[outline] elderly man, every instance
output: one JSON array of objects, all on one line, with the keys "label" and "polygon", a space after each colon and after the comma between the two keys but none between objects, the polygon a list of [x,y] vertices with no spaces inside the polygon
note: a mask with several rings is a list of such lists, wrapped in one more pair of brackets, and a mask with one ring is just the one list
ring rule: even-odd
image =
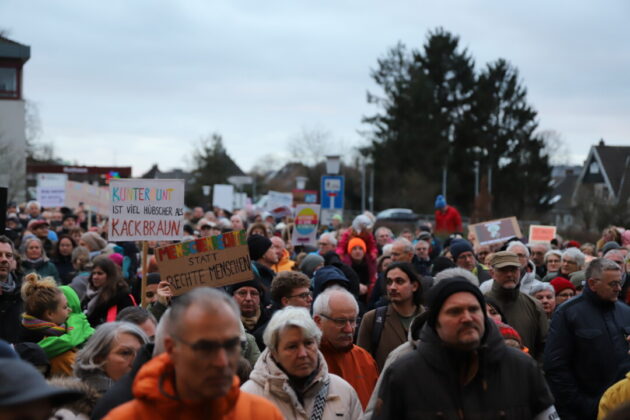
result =
[{"label": "elderly man", "polygon": [[621,286],[621,271],[617,263],[601,258],[592,260],[586,271],[587,284],[582,294],[569,300],[557,308],[553,318],[545,351],[544,364],[547,380],[556,399],[559,412],[562,420],[585,419],[595,419],[597,415],[598,402],[606,389],[619,378],[618,374],[629,370],[630,359],[627,337],[630,332],[630,308],[617,300]]},{"label": "elderly man", "polygon": [[159,356],[146,363],[138,373],[133,386],[134,399],[110,412],[106,419],[186,419],[201,418],[234,419],[238,418],[281,419],[282,415],[273,404],[259,397],[244,392],[239,389],[239,379],[235,376],[240,354],[240,342],[239,311],[233,301],[221,291],[208,288],[199,288],[179,297],[173,304],[169,317],[167,336],[165,340],[166,353]]},{"label": "elderly man", "polygon": [[515,328],[521,336],[525,346],[529,348],[533,358],[541,359],[548,328],[548,321],[541,304],[534,298],[520,291],[520,275],[521,263],[517,255],[508,251],[501,251],[494,254],[491,260],[493,280],[491,289],[484,294],[495,300],[511,326]]},{"label": "elderly man", "polygon": [[326,254],[331,251],[335,251],[337,244],[337,240],[334,234],[330,233],[324,233],[319,237],[318,244],[318,253],[322,256]]},{"label": "elderly man", "polygon": [[387,227],[382,226],[375,230],[374,234],[376,242],[379,256],[380,254],[381,256],[383,247],[384,246],[392,242],[394,237],[393,232]]},{"label": "elderly man", "polygon": [[[519,287],[520,291],[526,294],[532,295],[533,288],[539,288],[542,282],[536,279],[533,267],[530,267],[529,255],[530,255],[529,251],[525,245],[519,241],[511,241],[505,251],[511,252],[517,255],[520,265],[520,270],[519,277],[520,275]],[[491,280],[483,283],[480,287],[483,293],[488,292],[492,287],[493,281]]]},{"label": "elderly man", "polygon": [[423,290],[427,291],[433,285],[433,279],[428,276],[428,267],[419,260],[415,253],[413,244],[408,239],[400,237],[396,239],[392,244],[391,254],[392,262],[404,262],[411,263],[414,267],[417,273],[420,274],[420,279]]},{"label": "elderly man", "polygon": [[265,306],[264,302],[268,302],[269,298],[266,296],[265,289],[261,283],[256,279],[238,283],[228,286],[227,291],[234,299],[240,310],[241,320],[247,332],[253,335],[256,330],[269,321],[271,315]]},{"label": "elderly man", "polygon": [[466,239],[457,239],[452,241],[449,248],[451,253],[452,258],[457,267],[463,268],[471,272],[477,276],[480,284],[492,278],[487,268],[476,260],[473,247]]},{"label": "elderly man", "polygon": [[416,351],[411,352],[392,364],[384,373],[374,415],[374,419],[408,419],[431,418],[458,419],[464,418],[477,419],[554,419],[557,414],[553,405],[553,399],[542,375],[535,362],[522,351],[506,346],[493,321],[488,318],[485,312],[485,300],[477,287],[461,277],[455,277],[438,282],[427,295],[428,311],[427,320],[420,333],[421,344]]},{"label": "elderly man", "polygon": [[272,243],[272,248],[276,255],[278,260],[279,261],[271,266],[272,270],[277,273],[285,271],[292,270],[295,264],[295,261],[291,260],[289,251],[286,249],[284,240],[278,236],[274,236],[270,239]]},{"label": "elderly man", "polygon": [[356,327],[359,308],[357,302],[352,294],[339,286],[332,286],[319,295],[313,306],[314,321],[322,332],[322,336],[320,349],[326,360],[329,372],[338,375],[347,381],[356,391],[364,409],[366,407],[378,378],[378,368],[372,356],[365,349],[353,344],[353,340]]},{"label": "elderly man", "polygon": [[23,303],[20,292],[22,283],[20,278],[16,277],[14,273],[16,266],[16,262],[15,257],[16,253],[12,241],[4,235],[0,235],[0,335],[0,339],[13,343],[20,341],[21,337],[23,333],[21,323],[21,315],[24,311]]},{"label": "elderly man", "polygon": [[530,257],[536,268],[536,274],[540,279],[544,278],[547,273],[547,271],[544,256],[550,250],[549,245],[545,243],[535,243],[530,245],[531,253]]}]

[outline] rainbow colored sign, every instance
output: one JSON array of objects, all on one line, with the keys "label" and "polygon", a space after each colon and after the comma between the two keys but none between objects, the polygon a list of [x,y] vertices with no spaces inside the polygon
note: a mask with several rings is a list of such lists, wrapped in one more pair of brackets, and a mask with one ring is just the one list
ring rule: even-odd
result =
[{"label": "rainbow colored sign", "polygon": [[294,246],[301,245],[309,245],[316,246],[316,242],[317,230],[319,226],[319,217],[320,205],[314,204],[303,204],[296,207],[295,228],[291,239]]}]

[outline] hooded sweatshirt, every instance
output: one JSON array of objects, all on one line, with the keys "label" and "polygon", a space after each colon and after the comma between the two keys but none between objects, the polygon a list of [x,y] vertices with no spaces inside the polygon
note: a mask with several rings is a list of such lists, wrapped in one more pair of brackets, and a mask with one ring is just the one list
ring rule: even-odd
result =
[{"label": "hooded sweatshirt", "polygon": [[112,410],[104,419],[108,420],[123,419],[176,419],[183,420],[206,419],[234,419],[279,420],[283,418],[277,408],[270,402],[260,397],[243,392],[239,388],[239,380],[235,375],[231,388],[225,396],[213,400],[203,401],[191,401],[178,398],[175,386],[175,373],[173,364],[168,354],[162,354],[145,364],[138,373],[133,385],[133,392],[135,399]]}]

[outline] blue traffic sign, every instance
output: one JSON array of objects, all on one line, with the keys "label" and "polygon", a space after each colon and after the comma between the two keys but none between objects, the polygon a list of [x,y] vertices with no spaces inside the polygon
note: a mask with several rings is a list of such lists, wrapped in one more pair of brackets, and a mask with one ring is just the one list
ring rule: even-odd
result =
[{"label": "blue traffic sign", "polygon": [[344,205],[344,176],[338,175],[326,175],[321,177],[321,205],[322,209],[343,209]]}]

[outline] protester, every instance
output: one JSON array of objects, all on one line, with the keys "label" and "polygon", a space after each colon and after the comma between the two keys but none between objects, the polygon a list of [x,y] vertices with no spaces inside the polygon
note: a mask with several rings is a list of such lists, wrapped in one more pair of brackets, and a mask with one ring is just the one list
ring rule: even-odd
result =
[{"label": "protester", "polygon": [[363,316],[358,335],[357,344],[366,350],[374,357],[380,370],[382,369],[389,353],[407,340],[407,336],[412,320],[423,311],[421,305],[422,289],[419,277],[410,263],[391,263],[385,271],[387,294],[390,303],[386,306],[369,311]]},{"label": "protester", "polygon": [[82,301],[85,296],[87,289],[92,267],[88,249],[84,247],[78,246],[72,251],[72,262],[75,274],[69,286],[73,288],[81,301]]},{"label": "protester", "polygon": [[455,233],[462,233],[463,231],[461,216],[459,212],[455,207],[448,205],[444,196],[442,195],[437,195],[435,202],[435,230],[436,234],[444,236]]},{"label": "protester", "polygon": [[549,282],[553,287],[555,292],[556,306],[557,307],[559,306],[576,295],[576,288],[571,281],[567,280],[562,277],[557,277]]},{"label": "protester", "polygon": [[253,335],[256,330],[268,322],[271,316],[267,309],[261,302],[267,301],[265,287],[256,279],[238,283],[228,286],[227,293],[233,297],[240,310],[240,318],[247,332]]},{"label": "protester", "polygon": [[310,280],[314,276],[315,272],[320,268],[324,266],[324,260],[322,256],[318,254],[309,254],[304,256],[298,267],[301,272],[304,273]]},{"label": "protester", "polygon": [[630,322],[630,307],[618,301],[618,295],[621,288],[621,271],[618,265],[611,261],[600,258],[592,261],[586,271],[587,285],[581,295],[573,298],[558,307],[552,321],[545,350],[544,365],[547,380],[554,395],[560,416],[563,420],[582,419],[595,419],[597,415],[598,403],[606,388],[618,379],[620,368],[624,373],[630,370],[630,358],[626,339]]},{"label": "protester", "polygon": [[372,288],[376,279],[376,262],[367,251],[366,243],[360,237],[353,237],[348,243],[348,253],[342,257],[342,261],[356,272],[359,278],[360,297],[365,303],[367,300],[367,294]]},{"label": "protester", "polygon": [[201,418],[224,419],[252,418],[257,420],[282,419],[280,412],[269,402],[240,390],[236,372],[240,354],[239,308],[226,294],[218,290],[202,287],[193,290],[174,300],[168,314],[167,333],[164,340],[166,352],[155,357],[140,368],[133,385],[133,400],[114,409],[107,415],[106,420],[129,419],[197,419]]},{"label": "protester", "polygon": [[322,256],[331,251],[335,251],[337,244],[337,240],[334,234],[326,232],[319,236],[317,246],[318,244],[318,252],[320,256]]},{"label": "protester", "polygon": [[31,273],[24,278],[21,290],[25,311],[22,315],[22,323],[23,328],[22,341],[38,343],[45,352],[50,362],[51,369],[49,374],[71,376],[75,359],[76,349],[86,342],[94,331],[81,311],[78,298],[73,290],[66,286],[58,287],[54,279],[50,277],[43,279],[35,273]]},{"label": "protester", "polygon": [[274,272],[278,273],[284,271],[292,270],[295,264],[294,260],[291,260],[289,251],[285,248],[285,242],[281,238],[277,236],[273,236],[271,239],[273,251],[276,253],[277,263],[273,264],[271,268]]},{"label": "protester", "polygon": [[106,256],[99,256],[94,259],[92,271],[88,281],[88,285],[82,305],[91,325],[95,327],[105,322],[110,322],[115,320],[118,312],[127,307],[137,305],[133,297],[129,292],[129,287],[122,277],[120,271],[119,267]]},{"label": "protester", "polygon": [[86,382],[102,395],[119,379],[130,370],[135,357],[141,346],[149,342],[146,334],[136,325],[126,322],[109,322],[98,327],[82,349],[77,354],[74,369],[75,376]]},{"label": "protester", "polygon": [[538,282],[538,284],[534,285],[531,289],[529,294],[535,298],[540,302],[545,313],[548,319],[551,319],[553,313],[556,307],[556,303],[555,290],[553,285],[546,283]]},{"label": "protester", "polygon": [[507,347],[495,324],[485,316],[485,305],[484,298],[479,289],[468,281],[460,278],[453,278],[439,282],[428,292],[427,301],[429,309],[426,322],[421,332],[421,344],[418,349],[397,361],[385,372],[374,415],[374,419],[464,418],[492,419],[497,418],[556,418],[553,400],[545,381],[535,362],[521,351]]},{"label": "protester", "polygon": [[362,239],[366,247],[366,254],[369,254],[375,261],[378,251],[374,237],[371,231],[372,225],[372,221],[366,214],[362,214],[354,218],[351,228],[350,228],[344,232],[342,236],[338,241],[336,252],[342,258],[349,253],[348,245],[351,239],[356,237]]},{"label": "protester", "polygon": [[547,282],[556,277],[557,277],[560,270],[561,264],[562,252],[558,250],[552,249],[545,254],[544,259],[547,274],[543,277],[543,281]]},{"label": "protester", "polygon": [[22,245],[23,249],[21,267],[24,274],[36,273],[42,277],[53,277],[57,283],[60,283],[60,278],[56,267],[48,258],[42,246],[42,242],[37,237],[29,237],[23,241]]},{"label": "protester", "polygon": [[75,275],[75,270],[72,261],[72,253],[76,245],[76,244],[72,238],[66,235],[61,235],[55,246],[54,257],[52,261],[58,271],[61,284],[65,285],[69,284]]},{"label": "protester", "polygon": [[507,251],[501,251],[494,254],[491,261],[492,268],[493,282],[491,289],[485,294],[495,300],[507,318],[507,322],[518,331],[523,340],[524,345],[529,348],[533,357],[541,360],[548,328],[548,322],[547,317],[540,303],[532,297],[519,290],[521,263],[517,255]]},{"label": "protester", "polygon": [[[278,256],[272,247],[272,243],[270,239],[265,236],[255,234],[247,237],[248,248],[252,265],[252,269],[257,277],[261,280],[263,285],[268,289],[270,288],[274,277],[275,277],[275,273],[272,269],[273,265],[278,263]],[[265,305],[270,302],[265,301]]]},{"label": "protester", "polygon": [[0,320],[0,339],[13,343],[20,341],[22,331],[20,323],[21,315],[23,311],[23,302],[20,294],[22,283],[21,278],[15,275],[14,272],[17,263],[15,259],[16,255],[13,243],[8,237],[0,234]]},{"label": "protester", "polygon": [[451,241],[449,247],[452,257],[452,259],[457,267],[463,268],[473,273],[478,278],[479,284],[483,284],[486,281],[492,278],[487,268],[476,260],[473,247],[467,240],[461,239]]},{"label": "protester", "polygon": [[262,396],[275,404],[286,419],[311,419],[315,418],[324,420],[341,418],[360,419],[363,413],[355,390],[349,384],[337,375],[329,373],[326,361],[318,349],[322,334],[306,310],[302,308],[287,307],[275,313],[264,334],[264,340],[267,347],[262,353],[251,374],[250,379],[242,386],[241,390]]},{"label": "protester", "polygon": [[108,242],[95,232],[86,232],[80,237],[79,245],[87,248],[90,253],[90,259],[93,259],[97,256],[104,252]]},{"label": "protester", "polygon": [[48,420],[53,409],[81,398],[83,394],[79,391],[55,387],[48,384],[44,378],[33,366],[26,362],[18,359],[0,358],[0,418],[10,420]]},{"label": "protester", "polygon": [[155,337],[157,325],[157,320],[150,312],[143,308],[138,306],[132,306],[124,309],[117,314],[116,321],[124,322],[128,322],[138,326],[144,331],[150,342],[153,342]]}]

